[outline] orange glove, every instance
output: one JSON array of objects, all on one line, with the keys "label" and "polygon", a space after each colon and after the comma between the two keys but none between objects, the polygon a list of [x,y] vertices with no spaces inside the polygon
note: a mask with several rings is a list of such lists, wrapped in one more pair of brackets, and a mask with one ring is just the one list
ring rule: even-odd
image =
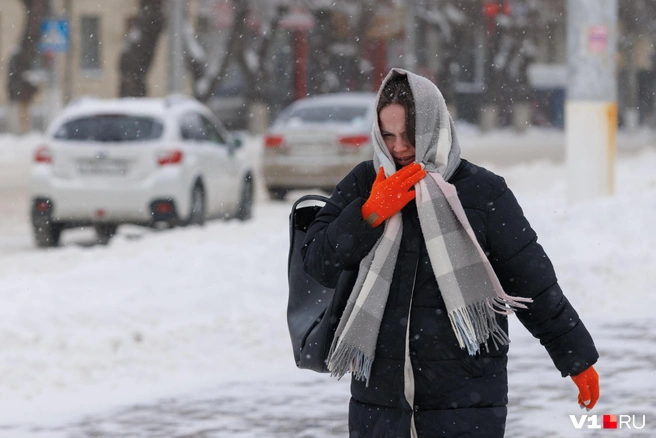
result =
[{"label": "orange glove", "polygon": [[419,163],[413,163],[401,169],[388,178],[385,177],[383,166],[380,167],[377,177],[373,184],[371,194],[361,209],[363,217],[367,222],[375,228],[379,226],[382,222],[398,212],[409,202],[416,197],[415,191],[408,191],[427,174]]},{"label": "orange glove", "polygon": [[570,376],[579,389],[578,402],[581,408],[587,408],[588,411],[594,407],[599,398],[600,391],[599,388],[599,376],[593,366],[591,366],[581,373],[575,376]]}]

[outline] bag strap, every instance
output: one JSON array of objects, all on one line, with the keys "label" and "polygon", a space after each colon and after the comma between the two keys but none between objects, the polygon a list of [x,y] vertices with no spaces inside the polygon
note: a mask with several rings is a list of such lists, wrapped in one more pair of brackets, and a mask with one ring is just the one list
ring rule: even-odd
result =
[{"label": "bag strap", "polygon": [[296,225],[296,217],[295,213],[297,209],[298,205],[305,201],[309,201],[311,200],[323,202],[325,204],[329,204],[337,208],[341,208],[336,202],[325,196],[321,195],[312,194],[308,194],[300,197],[299,199],[295,201],[292,207],[289,224],[290,243],[290,247],[288,259],[288,271],[292,255],[292,251],[294,247],[294,241]]},{"label": "bag strap", "polygon": [[298,204],[302,203],[302,202],[310,200],[314,200],[326,203],[326,204],[330,204],[335,207],[340,208],[338,204],[334,201],[327,197],[322,195],[309,194],[302,196],[293,204],[292,209],[293,213],[297,208]]},{"label": "bag strap", "polygon": [[312,194],[308,194],[301,197],[293,204],[291,213],[290,218],[290,237],[293,237],[293,231],[295,230],[296,220],[295,212],[299,204],[305,201],[313,200],[322,202],[325,204],[329,204],[337,208],[341,208],[336,202],[325,196],[321,195]]}]

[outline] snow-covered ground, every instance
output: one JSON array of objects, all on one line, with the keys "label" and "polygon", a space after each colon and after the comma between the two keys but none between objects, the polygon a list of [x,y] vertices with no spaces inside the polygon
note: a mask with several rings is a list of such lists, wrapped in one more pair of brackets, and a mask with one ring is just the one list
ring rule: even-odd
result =
[{"label": "snow-covered ground", "polygon": [[[0,134],[0,437],[137,436],[345,437],[349,379],[337,380],[295,368],[285,321],[288,236],[287,222],[291,202],[270,202],[260,188],[252,222],[212,221],[204,227],[157,231],[125,226],[108,247],[90,246],[91,230],[65,231],[62,248],[38,251],[32,244],[27,215],[27,170],[32,149],[43,140],[37,133],[21,137]],[[576,402],[576,386],[568,379],[562,379],[541,346],[512,317],[508,433],[511,437],[656,436],[656,329],[652,320],[656,304],[656,141],[643,136],[648,145],[618,156],[615,197],[567,205],[564,164],[550,160],[527,161],[493,160],[478,162],[504,176],[517,196],[555,266],[563,289],[590,329],[600,351],[601,400],[591,414],[646,415],[647,425],[639,431],[575,430],[568,415],[582,415]],[[562,134],[533,132],[518,139],[515,134],[501,132],[485,137],[474,134],[460,136],[465,157],[487,140],[528,152],[562,139]],[[256,138],[246,143],[257,159]]]}]

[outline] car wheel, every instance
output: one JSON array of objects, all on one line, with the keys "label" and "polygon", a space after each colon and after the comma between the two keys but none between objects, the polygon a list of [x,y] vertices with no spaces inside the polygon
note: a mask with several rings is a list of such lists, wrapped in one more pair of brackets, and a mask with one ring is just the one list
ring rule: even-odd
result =
[{"label": "car wheel", "polygon": [[280,200],[280,201],[284,200],[287,194],[288,190],[276,187],[272,187],[268,189],[270,197],[273,200]]},{"label": "car wheel", "polygon": [[35,240],[38,247],[43,248],[54,247],[58,246],[63,228],[63,224],[55,223],[49,220],[44,220],[40,221],[33,221],[33,227]]},{"label": "car wheel", "polygon": [[191,201],[191,206],[188,218],[185,225],[203,225],[205,221],[205,196],[203,188],[201,184],[197,183],[192,190]]},{"label": "car wheel", "polygon": [[94,227],[96,233],[96,237],[98,244],[103,245],[107,245],[112,237],[116,235],[117,230],[118,226],[113,224],[95,224]]},{"label": "car wheel", "polygon": [[251,219],[252,215],[252,207],[254,195],[254,187],[252,175],[248,175],[245,179],[243,183],[240,203],[238,207],[236,216],[239,220],[244,221]]}]

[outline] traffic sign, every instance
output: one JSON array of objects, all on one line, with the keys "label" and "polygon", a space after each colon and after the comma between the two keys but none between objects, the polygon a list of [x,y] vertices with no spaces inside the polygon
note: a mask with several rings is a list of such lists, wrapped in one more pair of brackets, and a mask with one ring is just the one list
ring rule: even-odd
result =
[{"label": "traffic sign", "polygon": [[605,54],[606,50],[608,46],[609,38],[609,34],[608,27],[602,23],[598,25],[591,25],[587,27],[588,39],[587,43],[587,47],[588,53],[595,54]]},{"label": "traffic sign", "polygon": [[69,28],[68,21],[64,19],[47,19],[42,21],[41,26],[41,38],[39,44],[39,50],[42,52],[66,52],[69,48]]}]

